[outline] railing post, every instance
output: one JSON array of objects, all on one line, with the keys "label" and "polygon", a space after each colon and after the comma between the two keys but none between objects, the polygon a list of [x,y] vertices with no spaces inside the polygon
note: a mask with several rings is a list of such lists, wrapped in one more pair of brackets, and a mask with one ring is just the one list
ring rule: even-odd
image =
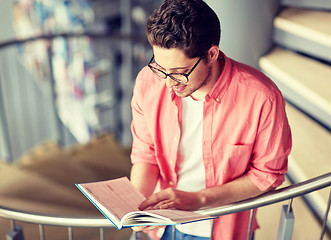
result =
[{"label": "railing post", "polygon": [[68,227],[68,238],[69,240],[73,240],[73,232],[72,227]]},{"label": "railing post", "polygon": [[104,228],[100,228],[100,240],[104,240],[105,239],[104,234]]},{"label": "railing post", "polygon": [[24,240],[23,231],[22,227],[16,224],[15,223],[13,219],[11,222],[11,229],[6,235],[6,240]]},{"label": "railing post", "polygon": [[39,228],[40,240],[44,240],[45,239],[44,236],[44,229],[42,224],[39,224]]},{"label": "railing post", "polygon": [[323,240],[324,234],[325,234],[326,226],[328,219],[328,214],[330,209],[331,201],[331,187],[330,190],[328,202],[327,207],[325,213],[324,219],[323,220],[323,224],[321,232],[320,240]]},{"label": "railing post", "polygon": [[293,229],[294,223],[294,215],[292,209],[292,203],[293,199],[291,199],[289,204],[287,205],[283,205],[280,220],[279,227],[278,231],[277,240],[291,240],[292,236]]},{"label": "railing post", "polygon": [[141,235],[144,233],[140,232],[134,232],[135,234],[134,233],[135,239],[131,239],[134,240],[143,240],[143,236]]},{"label": "railing post", "polygon": [[251,240],[252,230],[251,232],[252,228],[254,213],[254,208],[250,210],[250,216],[249,223],[248,227],[247,240]]},{"label": "railing post", "polygon": [[172,227],[172,240],[175,240],[176,238],[176,229],[174,225]]}]

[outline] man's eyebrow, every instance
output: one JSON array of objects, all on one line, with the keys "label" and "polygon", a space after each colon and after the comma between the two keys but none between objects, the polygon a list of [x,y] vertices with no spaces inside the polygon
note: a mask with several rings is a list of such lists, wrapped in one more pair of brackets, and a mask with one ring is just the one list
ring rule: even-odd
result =
[{"label": "man's eyebrow", "polygon": [[[192,66],[188,66],[186,67],[179,67],[171,68],[168,70],[185,70],[190,68]],[[155,61],[155,58],[154,60],[155,62],[161,69],[166,70],[165,68],[164,68]]]}]

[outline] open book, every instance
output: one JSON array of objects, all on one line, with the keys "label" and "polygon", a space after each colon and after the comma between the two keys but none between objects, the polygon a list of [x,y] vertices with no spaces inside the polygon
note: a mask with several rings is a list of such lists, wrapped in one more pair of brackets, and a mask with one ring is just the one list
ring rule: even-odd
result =
[{"label": "open book", "polygon": [[145,198],[131,183],[128,178],[125,177],[106,181],[77,184],[76,185],[83,193],[99,210],[99,211],[113,223],[117,229],[135,226],[166,225],[172,225],[204,220],[214,218],[209,216],[189,211],[175,210],[166,209],[141,211],[138,208],[141,202],[145,200]]}]

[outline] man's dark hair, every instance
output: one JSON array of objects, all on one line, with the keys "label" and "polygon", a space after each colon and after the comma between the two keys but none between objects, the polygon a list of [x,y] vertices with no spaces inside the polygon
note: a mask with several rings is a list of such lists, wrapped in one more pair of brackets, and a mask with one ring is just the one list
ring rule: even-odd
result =
[{"label": "man's dark hair", "polygon": [[178,48],[183,50],[187,57],[192,58],[199,57],[203,57],[210,47],[214,45],[218,46],[220,41],[220,23],[218,18],[214,11],[202,0],[165,0],[161,6],[157,9],[154,12],[147,21],[146,32],[150,45],[169,49],[172,48]]}]

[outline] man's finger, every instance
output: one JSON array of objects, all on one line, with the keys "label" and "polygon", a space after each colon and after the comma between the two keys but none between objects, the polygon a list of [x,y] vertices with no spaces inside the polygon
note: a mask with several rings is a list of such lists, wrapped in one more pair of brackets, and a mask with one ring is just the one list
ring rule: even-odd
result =
[{"label": "man's finger", "polygon": [[147,199],[140,204],[139,209],[142,210],[151,208],[152,209],[154,205],[158,204],[160,202],[168,199],[167,193],[166,195],[165,192],[160,192],[152,195]]},{"label": "man's finger", "polygon": [[145,232],[157,230],[161,228],[164,228],[164,226],[160,225],[162,226],[140,226],[132,227],[132,230],[136,232],[140,232],[141,231]]},{"label": "man's finger", "polygon": [[138,226],[134,227],[132,227],[132,230],[136,232],[138,232],[143,231],[144,227]]},{"label": "man's finger", "polygon": [[163,201],[162,201],[153,206],[152,209],[174,209],[174,202],[170,200],[165,200]]}]

